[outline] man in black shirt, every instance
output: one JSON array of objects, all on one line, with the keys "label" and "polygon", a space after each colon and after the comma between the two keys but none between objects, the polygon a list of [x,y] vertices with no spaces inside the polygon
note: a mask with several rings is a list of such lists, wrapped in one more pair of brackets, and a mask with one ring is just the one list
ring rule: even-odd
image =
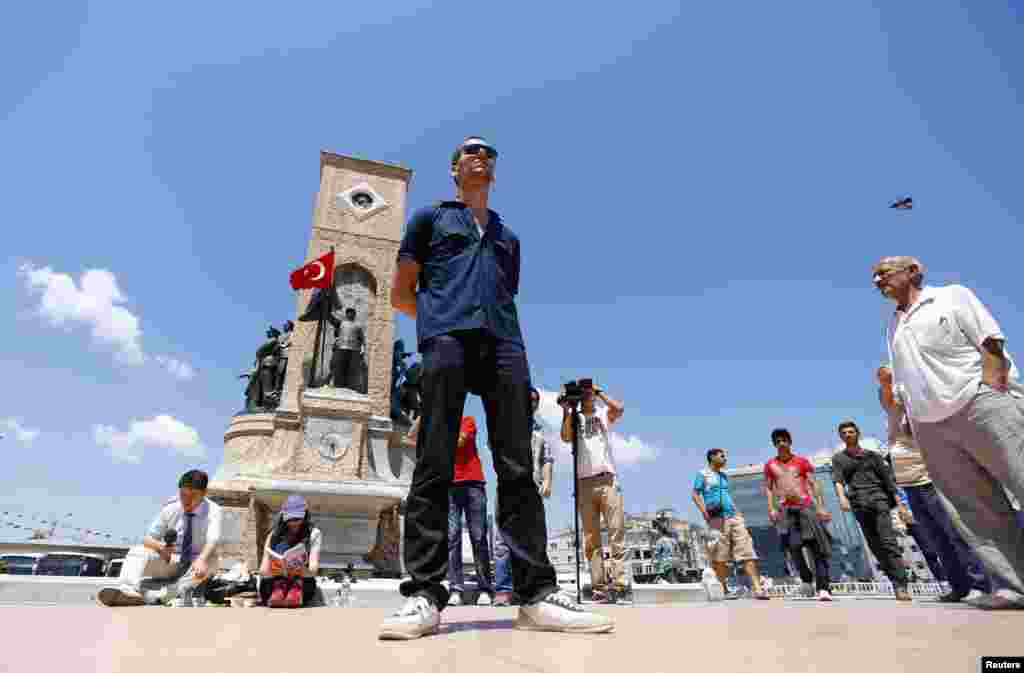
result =
[{"label": "man in black shirt", "polygon": [[853,421],[845,421],[838,426],[838,432],[845,445],[845,449],[832,456],[833,481],[842,511],[852,511],[862,530],[869,547],[894,587],[896,599],[900,601],[910,601],[907,572],[902,562],[902,552],[893,526],[891,510],[897,505],[895,478],[887,462],[879,453],[864,450],[860,445],[860,430]]}]

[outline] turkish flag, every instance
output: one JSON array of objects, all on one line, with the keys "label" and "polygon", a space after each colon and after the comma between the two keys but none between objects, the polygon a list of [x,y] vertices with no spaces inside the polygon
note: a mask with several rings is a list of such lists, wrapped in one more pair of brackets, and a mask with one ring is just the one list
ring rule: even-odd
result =
[{"label": "turkish flag", "polygon": [[332,284],[334,261],[334,250],[307,264],[293,272],[290,276],[290,283],[294,290],[313,288],[328,288]]}]

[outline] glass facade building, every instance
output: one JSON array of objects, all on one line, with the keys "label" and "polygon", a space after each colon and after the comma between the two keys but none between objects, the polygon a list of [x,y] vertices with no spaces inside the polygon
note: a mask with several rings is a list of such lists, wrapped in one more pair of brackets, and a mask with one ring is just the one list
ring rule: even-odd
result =
[{"label": "glass facade building", "polygon": [[[769,520],[763,465],[750,465],[725,471],[731,482],[731,491],[735,505],[743,515],[754,542],[755,550],[760,558],[759,569],[762,576],[777,578],[785,578],[791,576],[776,525]],[[822,489],[825,507],[833,515],[829,528],[833,538],[833,551],[831,567],[832,580],[850,579],[871,579],[875,574],[868,557],[866,544],[857,522],[852,513],[841,511],[832,482],[832,466],[828,459],[813,459],[818,487]]]}]

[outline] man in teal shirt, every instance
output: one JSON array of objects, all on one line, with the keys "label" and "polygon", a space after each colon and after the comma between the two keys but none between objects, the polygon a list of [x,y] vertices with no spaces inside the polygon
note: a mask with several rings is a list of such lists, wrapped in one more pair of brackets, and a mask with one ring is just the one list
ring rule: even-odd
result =
[{"label": "man in teal shirt", "polygon": [[709,555],[717,577],[725,589],[731,562],[742,562],[746,574],[750,577],[755,599],[767,600],[770,596],[762,590],[756,562],[758,558],[753,546],[753,542],[742,515],[736,509],[729,490],[729,481],[724,469],[726,462],[726,450],[717,448],[707,451],[708,467],[698,472],[694,480],[692,498],[713,532],[713,541],[709,546]]}]

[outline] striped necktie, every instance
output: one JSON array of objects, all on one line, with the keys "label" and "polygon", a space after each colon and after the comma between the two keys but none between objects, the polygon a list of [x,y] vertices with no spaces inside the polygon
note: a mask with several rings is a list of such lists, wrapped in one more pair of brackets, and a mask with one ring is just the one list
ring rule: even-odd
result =
[{"label": "striped necktie", "polygon": [[193,551],[192,546],[192,524],[195,513],[185,513],[186,519],[182,543],[180,559],[180,565],[186,568],[191,565]]}]

